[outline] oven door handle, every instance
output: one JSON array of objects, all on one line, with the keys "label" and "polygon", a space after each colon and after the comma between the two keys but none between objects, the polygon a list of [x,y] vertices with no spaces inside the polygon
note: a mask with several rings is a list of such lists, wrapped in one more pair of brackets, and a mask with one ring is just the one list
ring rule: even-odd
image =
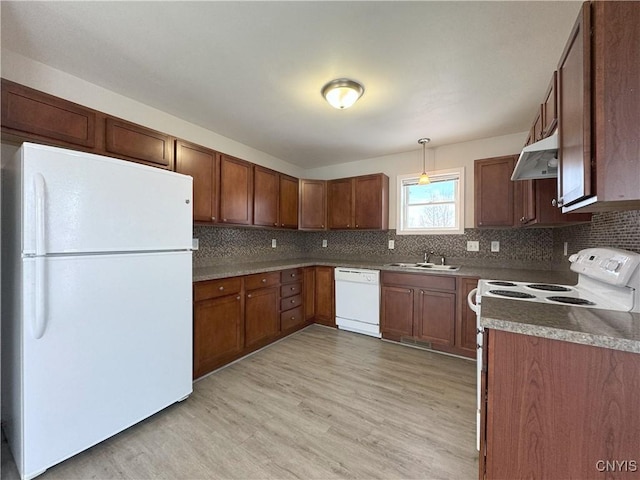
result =
[{"label": "oven door handle", "polygon": [[476,302],[474,301],[474,297],[476,297],[477,292],[478,288],[473,288],[469,293],[467,297],[467,301],[470,308],[472,310],[476,313],[476,316],[479,312],[478,311],[478,306]]}]

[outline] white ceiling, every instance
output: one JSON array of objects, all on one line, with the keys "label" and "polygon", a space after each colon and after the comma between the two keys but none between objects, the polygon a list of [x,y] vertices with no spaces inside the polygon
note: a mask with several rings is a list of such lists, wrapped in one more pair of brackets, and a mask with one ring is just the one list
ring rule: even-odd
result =
[{"label": "white ceiling", "polygon": [[[432,147],[528,130],[582,3],[578,2],[482,2],[344,2],[54,2],[1,2],[3,47],[169,113],[301,167],[310,168],[420,149],[417,138],[432,137]],[[346,76],[365,84],[365,94],[353,108],[341,111],[330,107],[319,94],[326,81]]]}]

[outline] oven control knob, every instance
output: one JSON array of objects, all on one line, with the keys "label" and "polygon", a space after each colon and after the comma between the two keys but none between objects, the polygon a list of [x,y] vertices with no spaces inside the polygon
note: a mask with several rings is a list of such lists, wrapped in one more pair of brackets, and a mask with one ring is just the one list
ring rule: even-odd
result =
[{"label": "oven control knob", "polygon": [[609,261],[608,261],[605,267],[606,270],[610,272],[617,272],[621,265],[620,261],[615,260],[611,260]]}]

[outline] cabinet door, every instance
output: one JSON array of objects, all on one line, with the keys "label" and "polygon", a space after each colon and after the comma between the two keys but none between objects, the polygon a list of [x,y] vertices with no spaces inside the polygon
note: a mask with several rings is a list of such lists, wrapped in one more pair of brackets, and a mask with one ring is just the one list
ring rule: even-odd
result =
[{"label": "cabinet door", "polygon": [[261,344],[265,344],[280,332],[279,290],[279,286],[250,291],[246,294],[245,303],[245,347],[250,348]]},{"label": "cabinet door", "polygon": [[388,229],[388,177],[381,174],[364,176],[354,178],[354,196],[355,228],[360,229]]},{"label": "cabinet door", "polygon": [[304,230],[326,230],[327,205],[327,182],[320,180],[307,180],[301,179],[299,188],[300,208],[299,229]]},{"label": "cabinet door", "polygon": [[219,220],[223,223],[251,225],[253,221],[253,170],[252,165],[248,162],[225,155],[220,155],[220,213]]},{"label": "cabinet door", "polygon": [[334,269],[331,267],[315,267],[315,318],[317,323],[329,326],[335,326],[335,311],[334,304],[335,300],[334,289]]},{"label": "cabinet door", "polygon": [[552,135],[557,126],[558,117],[557,102],[557,72],[554,71],[550,84],[546,92],[542,107],[542,139]]},{"label": "cabinet door", "polygon": [[508,227],[514,225],[514,190],[513,183],[510,179],[517,156],[507,156],[474,161],[475,207],[475,223],[477,227]]},{"label": "cabinet door", "polygon": [[304,267],[304,279],[303,283],[304,295],[304,317],[305,321],[311,320],[315,315],[315,267]]},{"label": "cabinet door", "polygon": [[533,123],[532,129],[534,141],[538,141],[542,139],[543,133],[542,107],[540,107]]},{"label": "cabinet door", "polygon": [[414,334],[417,338],[441,345],[450,346],[454,345],[454,335],[456,304],[456,298],[455,294],[451,293],[438,292],[425,290],[417,290],[417,315],[414,327]]},{"label": "cabinet door", "polygon": [[459,305],[456,329],[456,346],[464,351],[470,357],[476,357],[477,336],[476,333],[477,325],[475,312],[469,308],[467,301],[467,297],[470,291],[478,286],[478,278],[461,278],[459,283],[458,298]]},{"label": "cabinet door", "polygon": [[381,304],[381,332],[385,338],[390,337],[396,340],[403,336],[413,336],[413,318],[414,290],[410,288],[406,288],[389,286],[383,286],[381,290],[382,299]]},{"label": "cabinet door", "polygon": [[217,218],[218,180],[217,157],[216,152],[181,140],[176,140],[176,172],[193,177],[193,217],[195,222],[216,222]]},{"label": "cabinet door", "polygon": [[255,165],[254,168],[254,196],[253,200],[254,210],[254,217],[253,224],[258,225],[275,227],[279,226],[278,221],[278,207],[279,183],[278,172]]},{"label": "cabinet door", "polygon": [[568,43],[561,58],[558,68],[559,134],[559,151],[558,192],[561,205],[567,205],[592,195],[591,170],[591,79],[590,3],[585,3],[571,33]]},{"label": "cabinet door", "polygon": [[106,154],[150,165],[174,170],[173,146],[173,138],[166,134],[115,118],[107,117],[105,123],[105,150]]},{"label": "cabinet door", "polygon": [[240,353],[244,346],[243,331],[243,313],[241,296],[238,294],[194,303],[194,378],[199,377],[222,365],[235,355]]},{"label": "cabinet door", "polygon": [[298,193],[299,189],[298,180],[299,179],[281,174],[279,176],[279,217],[280,227],[286,228],[297,229],[298,225]]},{"label": "cabinet door", "polygon": [[344,179],[332,180],[327,182],[328,192],[328,229],[343,229],[352,228],[353,220],[353,178],[346,178]]},{"label": "cabinet door", "polygon": [[2,101],[1,106],[1,115],[2,131],[11,133],[31,139],[47,141],[58,145],[71,146],[80,146],[90,149],[96,146],[96,116],[97,112],[57,97],[2,79],[1,84]]}]

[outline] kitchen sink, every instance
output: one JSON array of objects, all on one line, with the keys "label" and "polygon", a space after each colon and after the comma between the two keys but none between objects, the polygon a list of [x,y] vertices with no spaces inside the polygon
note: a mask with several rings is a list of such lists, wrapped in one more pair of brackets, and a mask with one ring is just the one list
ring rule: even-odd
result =
[{"label": "kitchen sink", "polygon": [[394,263],[390,263],[385,266],[389,266],[405,268],[425,270],[444,271],[456,271],[460,269],[460,266],[450,265],[439,265],[431,263],[403,263],[398,262]]}]

